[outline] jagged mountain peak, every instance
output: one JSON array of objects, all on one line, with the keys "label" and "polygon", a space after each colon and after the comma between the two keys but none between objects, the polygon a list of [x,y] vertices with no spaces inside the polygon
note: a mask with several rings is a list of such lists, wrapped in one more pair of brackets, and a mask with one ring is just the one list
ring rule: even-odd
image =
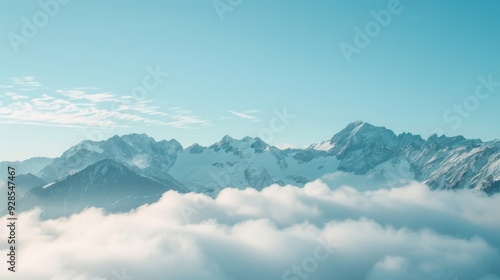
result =
[{"label": "jagged mountain peak", "polygon": [[360,120],[358,120],[353,122],[352,122],[348,124],[346,128],[349,127],[357,127],[367,124],[365,125],[370,125],[370,126],[372,125],[368,123]]},{"label": "jagged mountain peak", "polygon": [[237,140],[228,135],[225,135],[217,142],[211,145],[212,146],[217,146],[228,145],[236,141],[238,141]]},{"label": "jagged mountain peak", "polygon": [[118,135],[114,135],[107,140],[104,142],[120,142],[124,140]]},{"label": "jagged mountain peak", "polygon": [[[130,169],[124,165],[114,160],[110,159],[104,159],[93,164],[87,167],[77,174],[92,174],[95,178],[103,176],[103,177],[116,176],[120,174],[126,174],[131,173]],[[87,176],[89,175],[84,175]]]},{"label": "jagged mountain peak", "polygon": [[120,137],[123,141],[127,142],[129,145],[133,145],[137,143],[149,143],[156,142],[154,138],[149,136],[146,134],[128,134]]},{"label": "jagged mountain peak", "polygon": [[466,138],[460,135],[456,136],[453,136],[449,137],[445,135],[441,135],[439,136],[436,134],[432,134],[432,135],[428,137],[427,141],[432,142],[444,142],[453,143],[465,141],[467,140]]},{"label": "jagged mountain peak", "polygon": [[260,152],[264,150],[270,146],[261,139],[262,138],[256,137],[251,137],[247,136],[239,140],[232,137],[228,135],[226,135],[218,142],[209,146],[209,149],[212,149],[216,151],[223,150],[227,152],[249,148],[252,148],[256,150],[256,152]]},{"label": "jagged mountain peak", "polygon": [[170,176],[161,170],[166,170],[173,165],[178,153],[183,149],[179,142],[175,140],[157,142],[151,137],[145,134],[131,134],[122,136],[115,135],[105,141],[94,141],[86,140],[71,148],[64,153],[61,157],[57,158],[43,169],[40,174],[41,178],[47,181],[53,181],[75,173],[91,165],[104,159],[112,159],[134,170],[139,169],[143,170],[143,173],[149,176],[156,176],[165,179]]},{"label": "jagged mountain peak", "polygon": [[426,146],[431,147],[435,149],[440,149],[444,147],[452,148],[455,147],[462,146],[470,148],[474,148],[482,145],[482,141],[475,139],[467,139],[461,135],[449,137],[444,135],[438,136],[436,134],[432,134],[425,142]]},{"label": "jagged mountain peak", "polygon": [[[175,139],[157,141],[145,134],[132,134],[112,137],[104,141],[83,141],[55,160],[35,175],[48,182],[60,180],[95,164],[93,171],[104,173],[113,169],[116,173],[126,172],[126,167],[132,172],[159,182],[189,190],[218,190],[221,181],[226,185],[239,187],[260,186],[260,179],[267,178],[262,182],[269,182],[270,177],[274,183],[304,183],[328,173],[342,171],[359,175],[371,175],[396,168],[407,170],[405,177],[427,183],[435,188],[471,188],[495,190],[499,180],[500,141],[483,142],[476,140],[466,139],[462,136],[450,137],[433,135],[426,140],[419,136],[408,133],[395,134],[392,130],[361,121],[357,121],[349,124],[329,140],[312,145],[305,149],[300,148],[283,151],[271,146],[258,137],[245,137],[238,140],[226,134],[220,141],[207,147],[195,144],[185,149]],[[242,175],[245,170],[247,178]]]},{"label": "jagged mountain peak", "polygon": [[187,151],[193,154],[198,154],[203,152],[206,148],[207,147],[202,146],[197,143],[196,143],[186,148],[186,152]]},{"label": "jagged mountain peak", "polygon": [[30,190],[26,197],[21,204],[21,209],[29,209],[35,206],[41,206],[44,210],[43,215],[48,218],[73,214],[89,207],[98,207],[103,208],[108,211],[129,211],[134,208],[147,203],[151,203],[158,200],[164,192],[175,186],[170,184],[166,184],[139,174],[133,171],[126,166],[120,163],[110,159],[104,159],[93,164],[76,173],[56,182]]},{"label": "jagged mountain peak", "polygon": [[158,143],[172,145],[177,147],[181,149],[183,149],[183,148],[182,144],[175,139],[170,139],[172,140],[162,140],[156,143]]},{"label": "jagged mountain peak", "polygon": [[369,123],[360,121],[356,121],[349,124],[342,130],[338,133],[333,136],[330,143],[334,143],[344,138],[352,137],[356,135],[359,136],[370,136],[374,137],[380,135],[380,134],[396,136],[393,131],[386,128],[385,127],[375,126]]},{"label": "jagged mountain peak", "polygon": [[260,152],[259,153],[264,151],[270,147],[268,144],[259,137],[255,137],[257,138],[251,138],[247,140],[249,141],[253,141],[253,144],[252,142],[251,147],[255,149],[256,152]]},{"label": "jagged mountain peak", "polygon": [[228,135],[225,135],[221,140],[221,142],[231,142],[237,140]]},{"label": "jagged mountain peak", "polygon": [[383,145],[387,145],[395,141],[396,137],[393,131],[383,127],[374,126],[368,123],[358,121],[350,124],[340,132],[334,135],[330,141],[331,145],[335,145],[335,152],[341,152],[348,148],[360,147],[369,144],[374,144],[378,143]]},{"label": "jagged mountain peak", "polygon": [[229,135],[225,135],[221,140],[209,146],[209,149],[219,150],[222,149],[226,149],[227,147],[231,147],[231,146],[236,140],[230,136]]},{"label": "jagged mountain peak", "polygon": [[[119,148],[130,147],[130,145],[119,136],[117,135],[115,135],[102,143],[105,145],[101,146],[105,149],[110,148]],[[98,144],[101,142],[92,142]]]}]

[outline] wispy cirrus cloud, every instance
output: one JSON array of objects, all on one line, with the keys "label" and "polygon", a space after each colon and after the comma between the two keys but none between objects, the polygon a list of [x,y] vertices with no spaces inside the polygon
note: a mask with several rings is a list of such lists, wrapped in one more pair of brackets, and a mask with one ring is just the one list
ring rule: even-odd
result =
[{"label": "wispy cirrus cloud", "polygon": [[5,95],[11,98],[12,100],[27,99],[30,97],[23,95],[8,91]]},{"label": "wispy cirrus cloud", "polygon": [[206,127],[211,125],[211,123],[207,120],[205,120],[198,116],[194,115],[194,116],[173,115],[170,117],[174,120],[167,122],[163,123],[165,125],[178,128],[189,128]]},{"label": "wispy cirrus cloud", "polygon": [[194,112],[191,110],[186,109],[179,107],[171,107],[167,109],[174,114],[178,114],[185,115],[191,114]]},{"label": "wispy cirrus cloud", "polygon": [[39,88],[42,87],[42,84],[36,81],[34,76],[26,76],[24,77],[14,77],[9,79],[12,83],[11,87],[16,87],[20,88],[25,89]]},{"label": "wispy cirrus cloud", "polygon": [[[166,126],[176,128],[196,128],[210,125],[210,121],[202,118],[189,110],[176,107],[167,109],[157,105],[151,105],[156,102],[147,99],[139,101],[133,101],[130,96],[124,96],[110,92],[103,92],[93,87],[81,87],[69,89],[57,89],[49,90],[43,86],[32,77],[10,78],[12,84],[2,86],[3,89],[10,89],[0,96],[0,123],[13,123],[46,126],[79,127],[104,127],[108,128],[129,127],[142,123],[148,125]],[[27,95],[17,94],[15,90],[22,90],[27,88],[31,89]]]},{"label": "wispy cirrus cloud", "polygon": [[94,102],[113,102],[118,101],[121,99],[116,96],[118,95],[108,92],[91,94],[86,91],[82,89],[73,89],[69,90],[56,90],[56,93],[57,92],[65,96],[66,96],[72,100],[86,100]]},{"label": "wispy cirrus cloud", "polygon": [[249,110],[240,112],[232,110],[229,110],[230,113],[239,118],[247,120],[253,122],[259,121],[261,120],[257,117],[252,114],[254,114],[260,112],[260,110]]},{"label": "wispy cirrus cloud", "polygon": [[132,103],[131,101],[127,100],[116,104],[116,110],[119,111],[132,111],[140,113],[149,115],[170,116],[170,114],[162,111],[159,111],[160,107],[161,106],[156,106],[148,105],[154,101],[150,100],[144,100]]}]

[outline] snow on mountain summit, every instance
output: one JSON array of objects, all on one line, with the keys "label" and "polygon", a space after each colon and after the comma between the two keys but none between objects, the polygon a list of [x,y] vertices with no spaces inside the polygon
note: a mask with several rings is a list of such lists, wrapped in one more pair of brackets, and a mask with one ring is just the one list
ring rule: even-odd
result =
[{"label": "snow on mountain summit", "polygon": [[261,188],[267,184],[277,183],[281,185],[292,184],[299,185],[340,172],[373,178],[400,178],[424,182],[437,189],[457,189],[464,188],[482,190],[490,193],[500,190],[500,141],[482,142],[478,140],[467,139],[461,136],[451,137],[432,135],[426,141],[417,135],[409,133],[396,134],[387,128],[373,125],[362,121],[358,121],[349,124],[329,140],[314,144],[305,149],[289,149],[281,150],[266,143],[258,137],[247,137],[236,139],[226,135],[219,141],[207,147],[195,144],[185,149],[175,139],[157,141],[145,134],[132,134],[121,136],[114,136],[105,141],[84,141],[67,150],[62,156],[53,160],[35,175],[47,182],[53,182],[79,172],[89,166],[103,160],[110,159],[126,167],[135,173],[165,185],[172,186],[180,190],[201,192],[214,194],[226,187],[244,188],[248,187]]},{"label": "snow on mountain summit", "polygon": [[490,194],[500,192],[500,140],[485,142],[465,138],[461,136],[451,137],[432,135],[426,140],[410,133],[396,134],[389,129],[358,121],[348,125],[329,140],[314,144],[304,149],[295,148],[282,150],[268,144],[258,137],[245,137],[239,140],[226,135],[219,141],[207,147],[195,144],[185,149],[175,139],[157,141],[145,134],[116,135],[104,141],[84,141],[72,147],[55,159],[35,159],[19,163],[26,166],[25,170],[35,171],[25,177],[26,192],[23,197],[24,209],[37,206],[54,215],[62,209],[67,215],[93,205],[113,211],[126,211],[143,204],[156,201],[164,190],[174,190],[181,192],[199,192],[214,196],[225,188],[243,189],[251,187],[259,190],[272,184],[284,185],[291,184],[300,186],[320,178],[333,184],[341,185],[352,181],[363,182],[367,185],[379,184],[386,186],[413,180],[425,183],[435,189],[476,189]]}]

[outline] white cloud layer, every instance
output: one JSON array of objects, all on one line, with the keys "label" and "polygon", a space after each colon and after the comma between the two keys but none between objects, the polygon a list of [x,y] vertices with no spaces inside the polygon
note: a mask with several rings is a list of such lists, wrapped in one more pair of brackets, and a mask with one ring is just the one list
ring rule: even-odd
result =
[{"label": "white cloud layer", "polygon": [[[371,280],[458,279],[498,280],[500,273],[500,224],[497,211],[500,204],[500,195],[490,197],[474,192],[431,191],[424,185],[414,183],[404,187],[363,192],[347,186],[332,191],[322,181],[314,181],[303,188],[271,186],[260,191],[225,189],[214,199],[198,194],[165,193],[159,202],[122,214],[106,214],[97,209],[92,209],[65,219],[41,221],[36,210],[19,216],[19,271],[14,274],[7,271],[5,261],[0,272],[0,279],[44,280],[75,279],[81,280],[114,279],[202,279],[206,280],[305,279]],[[0,243],[0,255],[6,256],[6,243]]]}]

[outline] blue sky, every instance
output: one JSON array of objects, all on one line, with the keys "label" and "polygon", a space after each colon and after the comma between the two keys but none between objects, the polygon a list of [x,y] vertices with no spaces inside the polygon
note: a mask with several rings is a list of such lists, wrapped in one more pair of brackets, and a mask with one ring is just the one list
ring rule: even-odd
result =
[{"label": "blue sky", "polygon": [[[236,138],[261,135],[265,131],[272,130],[271,144],[302,146],[328,139],[352,121],[361,120],[393,129],[397,134],[406,131],[427,137],[434,132],[491,140],[500,138],[498,129],[500,97],[500,39],[498,35],[500,2],[494,0],[474,1],[312,1],[187,1],[69,1],[65,4],[47,0],[37,1],[0,1],[0,119],[3,136],[0,141],[1,160],[25,159],[34,156],[57,156],[70,146],[84,139],[101,140],[116,134],[146,133],[158,140],[175,138],[186,146],[196,142],[208,145],[228,134]],[[284,109],[295,117],[276,130],[271,124]],[[346,56],[341,44],[355,48],[356,52]],[[368,36],[369,43],[359,44],[359,36]],[[40,3],[50,3],[47,13]],[[365,35],[358,35],[356,27]]]}]

